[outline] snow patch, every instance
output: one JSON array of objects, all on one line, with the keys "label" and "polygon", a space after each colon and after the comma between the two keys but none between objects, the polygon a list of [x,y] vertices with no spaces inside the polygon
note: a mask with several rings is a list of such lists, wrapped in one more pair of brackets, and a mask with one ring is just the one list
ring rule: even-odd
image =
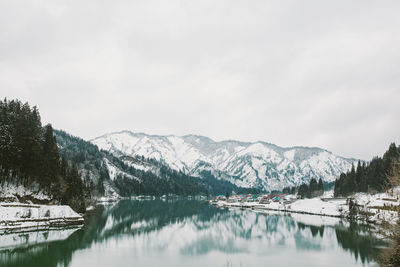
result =
[{"label": "snow patch", "polygon": [[101,148],[109,151],[117,156],[124,155],[133,157],[142,156],[155,159],[167,164],[170,168],[184,172],[193,176],[199,176],[205,165],[213,173],[220,173],[222,178],[242,187],[262,186],[265,191],[280,190],[288,186],[298,186],[303,183],[308,183],[312,177],[328,182],[334,181],[340,174],[350,169],[352,164],[355,160],[342,158],[322,149],[314,148],[296,147],[287,149],[262,142],[248,143],[233,141],[216,142],[206,137],[192,136],[156,136],[124,131],[119,133],[114,133],[95,138],[92,142]]},{"label": "snow patch", "polygon": [[39,184],[35,183],[31,185],[28,187],[26,187],[22,185],[18,185],[13,183],[9,183],[5,182],[4,184],[0,184],[0,199],[7,200],[13,200],[18,201],[20,197],[21,198],[28,198],[36,200],[45,201],[50,201],[53,197],[49,195],[44,192],[44,191],[40,189]]},{"label": "snow patch", "polygon": [[58,205],[40,205],[16,203],[8,203],[0,202],[0,233],[11,230],[18,230],[30,228],[44,228],[56,225],[83,224],[83,217],[77,213],[68,206],[64,205],[56,206]]}]

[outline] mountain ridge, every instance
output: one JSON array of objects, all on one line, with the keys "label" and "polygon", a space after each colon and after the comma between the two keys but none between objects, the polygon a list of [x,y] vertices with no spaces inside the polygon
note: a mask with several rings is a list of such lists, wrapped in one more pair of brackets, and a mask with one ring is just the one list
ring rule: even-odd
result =
[{"label": "mountain ridge", "polygon": [[203,171],[207,171],[207,175],[211,174],[218,179],[226,180],[241,187],[256,188],[267,190],[279,190],[287,186],[297,186],[304,182],[309,182],[311,177],[321,178],[326,182],[332,182],[343,172],[347,171],[356,160],[336,155],[324,148],[300,146],[288,147],[283,147],[263,141],[247,142],[232,140],[215,141],[209,137],[191,134],[182,136],[172,135],[152,135],[141,132],[137,133],[127,130],[104,134],[89,141],[101,148],[119,156],[127,156],[138,155],[162,161],[172,168],[197,177],[204,177]]},{"label": "mountain ridge", "polygon": [[232,142],[244,144],[253,144],[260,143],[278,148],[283,150],[300,149],[312,149],[319,150],[334,154],[338,157],[345,159],[354,161],[363,160],[352,157],[346,157],[338,155],[331,151],[327,149],[315,146],[302,146],[304,145],[286,146],[288,147],[278,145],[265,141],[261,140],[253,141],[241,141],[233,139],[227,139],[219,141],[215,141],[215,140],[209,137],[203,135],[195,134],[178,135],[172,134],[161,135],[159,134],[148,134],[144,132],[135,132],[131,130],[122,130],[120,131],[115,131],[104,134],[94,138],[89,139],[88,142],[91,142],[97,139],[114,134],[125,133],[155,137],[179,137],[183,138],[188,137],[193,137],[204,138],[216,143],[228,143]]}]

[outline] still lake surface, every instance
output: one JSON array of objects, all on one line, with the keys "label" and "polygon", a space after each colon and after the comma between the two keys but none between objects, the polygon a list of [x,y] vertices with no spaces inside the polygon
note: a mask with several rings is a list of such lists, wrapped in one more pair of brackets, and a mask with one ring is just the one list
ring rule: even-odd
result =
[{"label": "still lake surface", "polygon": [[147,201],[135,201],[125,200],[113,205],[107,206],[91,216],[84,227],[71,233],[66,240],[31,244],[32,240],[27,239],[25,245],[0,251],[0,266],[74,266],[94,267],[109,266],[117,267],[122,266],[212,267],[235,266],[249,267],[258,266],[294,266],[298,267],[323,266],[377,266],[376,261],[382,242],[371,235],[366,227],[335,218],[296,214],[264,213],[237,209],[233,210],[219,209],[211,206],[203,201],[187,200],[163,201],[159,200]]}]

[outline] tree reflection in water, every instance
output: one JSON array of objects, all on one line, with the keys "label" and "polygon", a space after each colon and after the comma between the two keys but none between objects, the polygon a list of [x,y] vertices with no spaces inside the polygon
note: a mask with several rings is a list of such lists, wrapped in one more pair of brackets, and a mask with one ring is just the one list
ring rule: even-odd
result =
[{"label": "tree reflection in water", "polygon": [[320,251],[339,247],[353,254],[355,258],[363,263],[374,261],[379,253],[377,247],[383,244],[369,234],[368,228],[356,224],[352,222],[346,222],[333,218],[327,223],[315,216],[311,216],[312,220],[305,215],[262,214],[250,211],[218,209],[200,201],[181,200],[169,202],[156,201],[121,201],[115,205],[89,217],[84,228],[74,233],[65,240],[36,245],[29,245],[29,241],[24,247],[0,252],[0,266],[68,266],[71,262],[76,251],[90,248],[97,244],[105,244],[111,240],[118,242],[132,242],[132,255],[140,255],[144,250],[163,251],[173,254],[187,256],[204,255],[218,251],[226,254],[245,253],[268,256],[277,248],[293,247],[297,251]]}]

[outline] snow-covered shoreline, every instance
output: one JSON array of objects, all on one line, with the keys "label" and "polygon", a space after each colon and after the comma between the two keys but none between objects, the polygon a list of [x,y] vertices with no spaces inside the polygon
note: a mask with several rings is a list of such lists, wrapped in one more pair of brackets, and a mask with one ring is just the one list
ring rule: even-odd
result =
[{"label": "snow-covered shoreline", "polygon": [[286,212],[306,214],[323,216],[336,217],[346,217],[344,213],[348,212],[348,207],[346,204],[346,200],[330,201],[323,201],[317,198],[312,199],[298,200],[290,204],[285,204],[281,202],[272,202],[268,204],[252,203],[229,203],[225,201],[220,201],[211,203],[219,207],[234,208],[238,208],[247,209]]},{"label": "snow-covered shoreline", "polygon": [[85,222],[82,216],[74,211],[68,205],[46,205],[26,204],[14,202],[10,203],[0,202],[0,235],[5,233],[49,229],[56,227],[62,227],[74,225],[81,225]]},{"label": "snow-covered shoreline", "polygon": [[231,202],[222,200],[214,201],[210,201],[210,203],[219,207],[249,209],[265,211],[275,211],[289,213],[296,213],[323,216],[343,218],[347,218],[351,217],[356,219],[378,224],[385,222],[392,224],[395,224],[399,218],[398,212],[390,208],[397,207],[400,205],[399,195],[394,196],[386,193],[373,194],[357,193],[351,199],[356,203],[359,212],[356,214],[350,214],[348,203],[349,199],[343,198],[325,198],[295,199],[295,196],[288,196],[290,201],[271,202],[266,204],[261,204],[257,202]]}]

